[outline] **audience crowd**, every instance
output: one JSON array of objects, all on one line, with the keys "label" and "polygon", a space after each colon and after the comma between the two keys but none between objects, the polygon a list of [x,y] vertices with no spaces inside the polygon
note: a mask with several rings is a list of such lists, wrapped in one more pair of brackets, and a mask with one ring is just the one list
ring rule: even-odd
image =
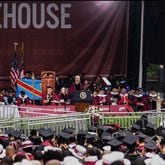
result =
[{"label": "audience crowd", "polygon": [[[0,165],[165,165],[165,129],[163,125],[156,129],[155,125],[148,121],[147,116],[142,115],[140,119],[135,122],[129,129],[121,128],[119,124],[116,123],[108,125],[99,125],[91,126],[86,130],[80,130],[78,131],[74,128],[65,128],[58,133],[51,129],[42,128],[37,130],[29,130],[30,133],[26,136],[22,130],[2,129],[0,132]],[[142,111],[156,109],[156,104],[157,94],[156,90],[152,89],[145,93],[142,88],[135,88],[131,87],[123,76],[117,78],[113,76],[107,77],[98,76],[90,83],[83,73],[82,75],[70,76],[66,79],[61,79],[57,74],[55,86],[54,88],[47,86],[47,94],[43,98],[41,104],[44,105],[68,105],[72,104],[72,99],[71,97],[74,92],[80,90],[84,90],[91,93],[92,99],[91,105],[122,105],[126,104],[132,107],[136,111]],[[34,104],[33,101],[29,99],[28,95],[23,91],[16,95],[15,91],[12,90],[2,89],[0,93],[0,104],[9,105]],[[31,79],[30,74],[27,74],[24,79]]]},{"label": "audience crowd", "polygon": [[156,129],[154,125],[148,121],[147,116],[142,115],[142,117],[133,124],[130,128],[126,129],[122,128],[117,124],[92,126],[87,129],[89,130],[79,130],[77,133],[74,128],[65,128],[58,133],[55,132],[51,129],[46,129],[42,128],[38,130],[30,130],[29,136],[27,136],[20,131],[16,130],[4,130],[0,132],[0,165],[70,165],[165,165],[165,128],[161,126]]}]

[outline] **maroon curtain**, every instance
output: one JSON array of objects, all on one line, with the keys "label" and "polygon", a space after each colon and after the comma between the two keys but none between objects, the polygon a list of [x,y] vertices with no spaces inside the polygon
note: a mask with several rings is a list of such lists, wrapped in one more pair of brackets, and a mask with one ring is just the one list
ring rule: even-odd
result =
[{"label": "maroon curtain", "polygon": [[[0,31],[1,40],[0,41],[0,60],[0,71],[0,77],[8,77],[11,63],[11,55],[13,51],[13,42],[17,41],[19,44],[24,41],[25,63],[25,69],[35,71],[33,72],[39,73],[44,70],[51,70],[61,75],[75,74],[84,72],[88,75],[105,74],[126,74],[127,60],[128,16],[128,2],[122,1],[102,1],[104,2],[96,1],[72,1],[60,2],[50,1],[46,2],[42,1],[46,6],[50,3],[55,3],[60,6],[61,3],[68,3],[73,5],[65,11],[71,15],[67,19],[67,23],[73,26],[69,29],[62,29],[60,26],[55,29],[51,29],[45,26],[41,29],[37,29],[30,25],[30,27],[26,29],[21,29],[18,25],[17,21],[15,29],[10,27],[11,22],[9,22],[9,27],[5,29],[3,27],[3,16],[4,1],[0,11],[0,24],[2,24]],[[41,4],[41,2],[29,1],[29,7],[33,3]],[[60,10],[56,12],[59,19],[61,15]],[[40,11],[38,10],[37,18],[41,15]],[[7,1],[5,3],[11,4],[15,2]],[[16,3],[18,7],[22,2],[20,1]],[[9,6],[9,11],[12,9]],[[18,12],[15,18],[17,19]],[[25,19],[23,15],[23,19]]]}]

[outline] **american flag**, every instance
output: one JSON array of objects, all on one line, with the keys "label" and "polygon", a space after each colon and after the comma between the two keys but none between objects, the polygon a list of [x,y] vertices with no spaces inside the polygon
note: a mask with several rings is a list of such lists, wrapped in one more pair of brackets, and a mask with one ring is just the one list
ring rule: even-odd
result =
[{"label": "american flag", "polygon": [[21,58],[19,70],[19,77],[21,80],[24,76],[24,67],[25,63],[24,56],[24,46],[22,42],[21,54]]},{"label": "american flag", "polygon": [[16,86],[17,82],[16,84],[18,77],[19,79],[19,71],[18,60],[18,56],[15,50],[14,53],[12,57],[11,66],[10,74],[11,82],[11,87],[15,90],[16,90]]}]

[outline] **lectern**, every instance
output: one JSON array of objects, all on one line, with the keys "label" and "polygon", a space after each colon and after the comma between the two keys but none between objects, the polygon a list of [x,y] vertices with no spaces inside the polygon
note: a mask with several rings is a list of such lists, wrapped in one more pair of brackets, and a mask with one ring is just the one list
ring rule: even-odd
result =
[{"label": "lectern", "polygon": [[81,90],[80,91],[78,90],[76,91],[72,94],[71,99],[72,104],[76,105],[75,106],[75,110],[79,112],[85,112],[88,108],[92,101],[92,93],[91,91]]}]

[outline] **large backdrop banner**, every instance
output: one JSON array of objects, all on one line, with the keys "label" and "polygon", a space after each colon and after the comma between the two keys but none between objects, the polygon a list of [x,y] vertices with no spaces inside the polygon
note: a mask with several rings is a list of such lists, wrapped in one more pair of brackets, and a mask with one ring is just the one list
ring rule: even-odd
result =
[{"label": "large backdrop banner", "polygon": [[0,65],[0,78],[7,77],[9,76],[11,61],[11,56],[13,52],[13,42],[19,42],[18,49],[21,42],[24,42],[25,70],[31,70],[39,74],[42,70],[51,70],[61,75],[75,74],[84,72],[88,75],[105,74],[125,74],[127,67],[127,49],[128,27],[128,2],[124,1],[47,1],[0,1],[0,34],[1,38],[0,43]]}]

